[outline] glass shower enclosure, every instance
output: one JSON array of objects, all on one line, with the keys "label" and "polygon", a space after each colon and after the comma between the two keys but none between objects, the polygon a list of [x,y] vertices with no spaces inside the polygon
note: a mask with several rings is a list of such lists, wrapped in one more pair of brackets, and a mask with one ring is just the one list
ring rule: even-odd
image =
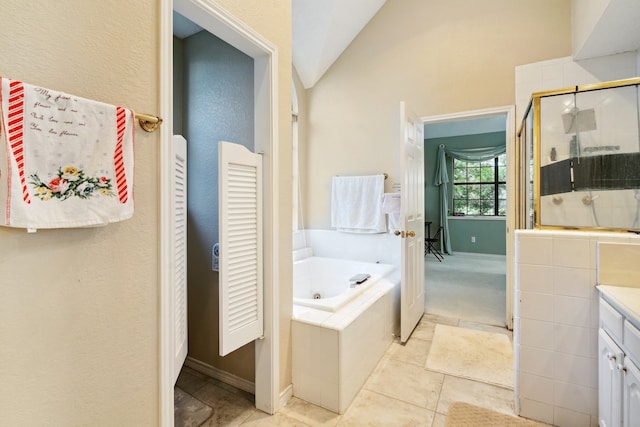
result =
[{"label": "glass shower enclosure", "polygon": [[601,229],[625,231],[640,231],[640,113],[639,94],[640,78],[636,78],[534,93],[518,133],[516,155],[518,165],[516,174],[517,226],[522,228]]}]

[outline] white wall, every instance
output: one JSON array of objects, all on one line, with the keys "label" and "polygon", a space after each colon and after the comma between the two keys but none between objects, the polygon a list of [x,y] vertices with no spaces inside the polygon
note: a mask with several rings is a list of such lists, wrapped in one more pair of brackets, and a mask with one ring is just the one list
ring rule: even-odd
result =
[{"label": "white wall", "polygon": [[638,59],[637,52],[629,52],[620,54],[578,61],[574,61],[571,57],[556,58],[538,62],[520,65],[515,68],[516,123],[518,129],[532,93],[608,81],[636,77],[638,72]]},{"label": "white wall", "polygon": [[308,198],[305,211],[305,225],[310,228],[329,228],[330,177],[341,174],[366,174],[386,172],[391,176],[386,183],[386,191],[391,191],[393,183],[398,181],[397,141],[399,137],[399,104],[403,99],[421,116],[459,112],[514,104],[514,66],[570,54],[570,0],[488,0],[484,2],[424,0],[387,1],[387,2],[316,85],[307,92],[308,125],[307,130],[308,150],[305,193]]}]

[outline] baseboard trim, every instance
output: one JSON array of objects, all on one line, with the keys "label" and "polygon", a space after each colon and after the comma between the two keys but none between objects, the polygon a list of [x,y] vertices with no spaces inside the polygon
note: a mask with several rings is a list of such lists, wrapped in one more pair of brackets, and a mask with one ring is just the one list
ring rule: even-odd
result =
[{"label": "baseboard trim", "polygon": [[[227,372],[219,369],[208,364],[188,356],[185,362],[185,365],[199,372],[224,383],[255,395],[255,383]],[[282,400],[282,395],[280,399]]]},{"label": "baseboard trim", "polygon": [[292,384],[290,384],[280,393],[279,404],[279,409],[283,408],[293,396],[293,389]]},{"label": "baseboard trim", "polygon": [[476,252],[451,251],[453,252],[453,253],[449,255],[456,256],[454,255],[471,256],[485,257],[490,258],[503,259],[507,258],[505,254],[495,254]]}]

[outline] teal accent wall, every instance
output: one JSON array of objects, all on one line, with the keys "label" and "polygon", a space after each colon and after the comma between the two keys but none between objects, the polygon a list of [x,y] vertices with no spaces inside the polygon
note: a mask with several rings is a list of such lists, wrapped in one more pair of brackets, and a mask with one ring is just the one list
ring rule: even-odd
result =
[{"label": "teal accent wall", "polygon": [[[493,132],[481,134],[447,137],[425,139],[425,213],[427,221],[432,221],[431,230],[433,235],[440,222],[440,198],[439,187],[434,186],[438,148],[441,143],[450,148],[468,148],[506,145],[506,132]],[[470,218],[455,218],[449,220],[451,248],[455,252],[465,252],[495,254],[506,255],[506,231],[504,219],[476,219]],[[447,168],[449,179],[453,178],[453,161],[447,157]],[[449,207],[452,202],[453,186],[451,181],[448,185]],[[476,236],[476,243],[471,243],[471,236]]]},{"label": "teal accent wall", "polygon": [[[492,220],[488,219],[454,218],[449,220],[450,234],[450,241],[454,252],[463,252],[493,254],[506,255],[506,221],[503,219]],[[472,243],[472,237],[475,237],[475,243]]]}]

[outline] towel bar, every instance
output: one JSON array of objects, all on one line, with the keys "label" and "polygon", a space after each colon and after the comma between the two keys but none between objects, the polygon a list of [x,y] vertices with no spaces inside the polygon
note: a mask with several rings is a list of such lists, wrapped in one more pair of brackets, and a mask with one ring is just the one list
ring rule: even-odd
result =
[{"label": "towel bar", "polygon": [[147,132],[153,132],[162,124],[163,120],[159,117],[146,114],[139,113],[135,113],[135,117],[139,122],[141,128]]}]

